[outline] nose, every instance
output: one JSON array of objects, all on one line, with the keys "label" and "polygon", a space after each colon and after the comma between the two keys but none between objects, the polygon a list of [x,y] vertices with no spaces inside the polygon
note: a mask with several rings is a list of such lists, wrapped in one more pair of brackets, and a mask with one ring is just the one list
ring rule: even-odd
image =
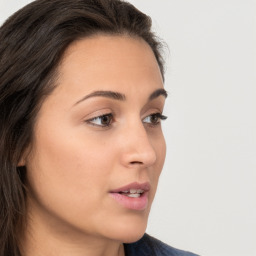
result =
[{"label": "nose", "polygon": [[129,126],[123,134],[123,140],[121,154],[121,160],[123,165],[130,168],[136,167],[145,168],[152,166],[156,161],[157,157],[156,152],[150,140],[150,137],[145,128],[141,122],[139,123],[134,123]]}]

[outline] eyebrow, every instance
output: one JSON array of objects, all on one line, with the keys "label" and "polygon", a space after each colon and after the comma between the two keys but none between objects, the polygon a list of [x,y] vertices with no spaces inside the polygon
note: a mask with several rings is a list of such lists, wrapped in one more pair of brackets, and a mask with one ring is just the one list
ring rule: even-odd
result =
[{"label": "eyebrow", "polygon": [[[81,102],[93,97],[104,97],[112,99],[121,101],[125,101],[126,100],[126,96],[123,94],[118,92],[110,91],[95,91],[87,95],[78,101],[73,105],[75,105],[79,104]],[[160,96],[164,96],[166,99],[168,95],[166,90],[161,88],[156,90],[149,96],[148,101],[151,101]]]},{"label": "eyebrow", "polygon": [[95,91],[87,95],[74,104],[75,105],[76,105],[83,101],[93,97],[102,97],[111,98],[111,99],[123,101],[126,100],[126,96],[123,94],[118,92],[108,91]]},{"label": "eyebrow", "polygon": [[164,96],[166,99],[168,96],[168,94],[166,90],[161,88],[162,89],[158,89],[153,92],[149,97],[148,101],[151,101],[160,96]]}]

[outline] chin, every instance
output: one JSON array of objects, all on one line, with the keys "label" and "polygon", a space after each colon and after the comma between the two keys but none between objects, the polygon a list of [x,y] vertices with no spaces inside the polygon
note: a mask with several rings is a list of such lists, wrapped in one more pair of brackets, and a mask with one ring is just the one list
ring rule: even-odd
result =
[{"label": "chin", "polygon": [[122,241],[124,243],[133,243],[141,239],[143,236],[145,232],[145,230],[142,231],[144,232],[135,232],[132,234],[126,235]]},{"label": "chin", "polygon": [[132,243],[138,241],[144,234],[146,230],[147,224],[147,218],[138,218],[134,217],[136,218],[129,218],[129,219],[118,222],[116,222],[114,227],[112,227],[111,234],[112,235],[114,240],[117,240],[122,242],[123,243]]},{"label": "chin", "polygon": [[116,236],[115,239],[122,242],[123,243],[131,243],[135,242],[139,240],[143,237],[144,234],[146,229],[135,229],[133,230],[125,233],[121,233]]}]

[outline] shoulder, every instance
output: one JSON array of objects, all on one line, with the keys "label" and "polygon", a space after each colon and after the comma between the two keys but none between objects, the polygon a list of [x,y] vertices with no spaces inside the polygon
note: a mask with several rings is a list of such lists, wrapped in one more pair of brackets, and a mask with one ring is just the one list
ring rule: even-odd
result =
[{"label": "shoulder", "polygon": [[126,256],[198,256],[198,255],[185,251],[180,250],[172,247],[162,242],[157,239],[152,237],[147,234],[145,234],[140,240],[134,243],[130,244],[125,244],[125,250]]}]

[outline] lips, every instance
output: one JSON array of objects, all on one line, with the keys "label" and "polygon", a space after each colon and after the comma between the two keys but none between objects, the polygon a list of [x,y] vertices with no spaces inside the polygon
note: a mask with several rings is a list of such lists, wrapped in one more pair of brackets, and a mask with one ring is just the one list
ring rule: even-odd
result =
[{"label": "lips", "polygon": [[135,182],[111,191],[110,190],[110,195],[122,206],[129,209],[136,210],[143,210],[147,207],[148,201],[148,192],[150,189],[150,185],[148,182],[144,183],[137,183]]},{"label": "lips", "polygon": [[141,189],[132,189],[128,190],[119,192],[120,194],[130,197],[136,198],[141,196],[145,191]]},{"label": "lips", "polygon": [[136,182],[129,184],[125,186],[121,187],[117,189],[111,190],[111,193],[118,193],[132,191],[132,192],[136,190],[142,190],[146,192],[150,190],[150,184],[147,182],[143,183],[139,183]]}]

